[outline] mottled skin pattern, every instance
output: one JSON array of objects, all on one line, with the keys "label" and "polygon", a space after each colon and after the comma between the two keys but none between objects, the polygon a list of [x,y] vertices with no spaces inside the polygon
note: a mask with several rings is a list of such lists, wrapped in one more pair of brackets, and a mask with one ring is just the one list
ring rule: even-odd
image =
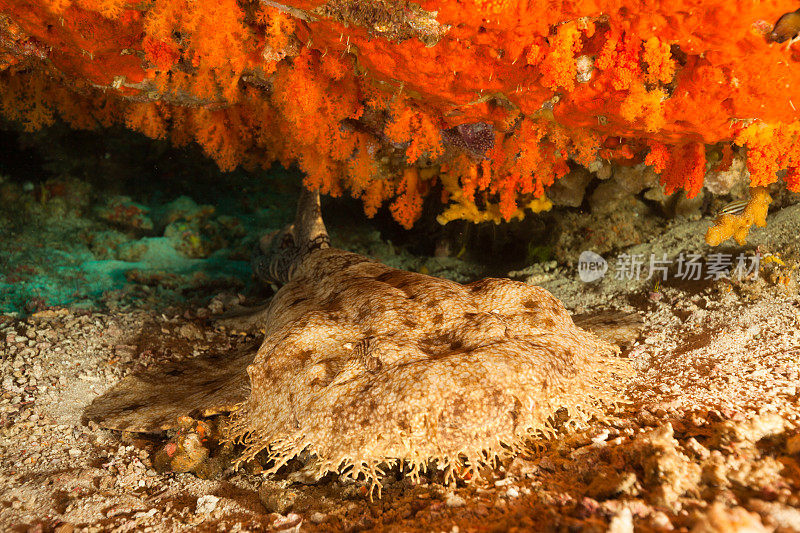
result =
[{"label": "mottled skin pattern", "polygon": [[[486,279],[467,285],[421,274],[394,269],[363,256],[329,247],[319,211],[318,195],[303,194],[295,223],[277,236],[263,241],[255,267],[261,280],[287,282],[273,298],[263,317],[266,338],[249,366],[243,356],[232,357],[229,367],[219,366],[212,377],[202,365],[168,377],[132,377],[90,406],[86,414],[107,427],[134,429],[163,426],[169,417],[198,407],[167,400],[142,402],[135,391],[149,390],[151,399],[193,389],[201,378],[218,405],[226,406],[243,399],[224,430],[228,439],[245,443],[244,461],[266,448],[275,462],[273,472],[302,452],[308,453],[318,474],[334,471],[377,482],[382,465],[403,462],[413,475],[433,461],[453,479],[463,468],[473,470],[519,448],[529,438],[550,430],[548,419],[562,406],[579,418],[596,412],[601,402],[617,400],[612,386],[627,369],[614,355],[617,348],[575,325],[563,305],[545,289],[506,279]],[[180,398],[196,399],[189,391]],[[202,405],[210,413],[214,405]]]},{"label": "mottled skin pattern", "polygon": [[294,271],[311,252],[329,247],[330,241],[321,214],[319,193],[304,190],[299,199],[295,221],[276,233],[264,236],[259,242],[253,255],[251,263],[255,277],[264,284],[284,284],[292,278]]},{"label": "mottled skin pattern", "polygon": [[279,465],[304,450],[317,457],[319,472],[344,471],[377,479],[377,467],[383,462],[404,461],[418,468],[434,458],[446,469],[464,463],[474,467],[515,447],[537,430],[547,429],[547,419],[563,405],[583,413],[592,411],[596,401],[614,397],[610,387],[615,348],[575,325],[562,304],[544,289],[505,279],[486,279],[467,285],[391,268],[359,255],[331,248],[312,252],[296,270],[292,280],[275,295],[268,312],[266,339],[248,370],[252,393],[233,417],[228,429],[232,439],[242,438],[247,445],[246,458],[269,446]]}]

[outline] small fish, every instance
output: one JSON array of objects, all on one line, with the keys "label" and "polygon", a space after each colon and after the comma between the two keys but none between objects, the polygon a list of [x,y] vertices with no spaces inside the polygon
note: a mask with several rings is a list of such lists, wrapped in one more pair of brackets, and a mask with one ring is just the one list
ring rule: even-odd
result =
[{"label": "small fish", "polygon": [[793,39],[800,33],[800,10],[793,12],[787,13],[780,17],[776,23],[772,31],[769,35],[770,40],[778,43],[782,43],[788,40]]},{"label": "small fish", "polygon": [[748,199],[741,199],[732,201],[726,204],[717,212],[717,216],[721,216],[727,214],[736,216],[741,215],[747,206],[750,200]]}]

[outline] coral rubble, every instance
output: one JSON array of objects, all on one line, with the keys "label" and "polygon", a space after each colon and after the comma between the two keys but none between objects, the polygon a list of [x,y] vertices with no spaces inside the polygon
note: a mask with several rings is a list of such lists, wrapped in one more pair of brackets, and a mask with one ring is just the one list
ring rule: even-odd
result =
[{"label": "coral rubble", "polygon": [[[800,191],[800,93],[800,55],[785,17],[798,7],[789,0],[634,3],[626,0],[564,1],[484,1],[328,0],[190,2],[186,0],[0,0],[0,111],[30,129],[51,123],[57,114],[78,129],[118,123],[179,145],[195,141],[224,168],[296,162],[306,173],[306,185],[336,196],[345,193],[362,199],[368,215],[389,200],[392,215],[407,228],[421,215],[422,198],[434,191],[449,205],[439,219],[510,220],[528,207],[535,211],[549,208],[547,189],[577,165],[588,167],[600,160],[652,165],[667,192],[684,189],[690,198],[700,191],[706,172],[723,172],[731,164],[734,145],[747,147],[747,165],[754,188],[777,182],[780,169],[789,190]],[[724,155],[715,162],[709,153]]]}]

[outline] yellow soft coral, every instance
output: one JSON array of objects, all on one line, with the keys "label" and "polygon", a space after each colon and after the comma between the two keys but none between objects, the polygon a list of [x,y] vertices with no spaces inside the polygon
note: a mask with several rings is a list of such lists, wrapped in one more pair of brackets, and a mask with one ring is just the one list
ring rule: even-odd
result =
[{"label": "yellow soft coral", "polygon": [[486,204],[485,209],[480,209],[473,203],[467,202],[463,198],[456,194],[451,198],[455,201],[449,205],[441,214],[437,216],[437,223],[444,225],[453,220],[466,220],[473,223],[490,222],[497,224],[511,219],[522,220],[525,216],[525,210],[530,209],[532,213],[537,213],[550,210],[552,207],[552,202],[545,197],[541,198],[535,198],[520,207],[516,208],[508,219],[501,213],[500,204]]},{"label": "yellow soft coral", "polygon": [[545,196],[532,199],[520,206],[513,204],[509,212],[503,209],[501,203],[491,203],[484,198],[484,209],[479,208],[475,202],[476,187],[480,190],[485,189],[489,170],[487,162],[480,165],[471,164],[465,157],[451,164],[443,166],[439,177],[450,201],[448,207],[437,217],[437,221],[443,225],[454,220],[465,220],[476,223],[485,222],[492,222],[496,224],[513,219],[521,220],[525,215],[525,210],[529,209],[535,213],[549,210],[553,205]]},{"label": "yellow soft coral", "polygon": [[761,227],[766,227],[766,218],[771,198],[766,187],[755,187],[750,189],[751,195],[750,200],[741,214],[724,214],[719,216],[712,227],[708,229],[705,240],[711,246],[716,246],[728,239],[733,237],[739,245],[744,245],[750,228],[754,225]]}]

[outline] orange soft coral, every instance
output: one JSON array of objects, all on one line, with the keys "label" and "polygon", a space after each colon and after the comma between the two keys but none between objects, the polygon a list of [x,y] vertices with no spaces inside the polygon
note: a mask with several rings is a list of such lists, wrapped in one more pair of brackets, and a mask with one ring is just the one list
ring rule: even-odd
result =
[{"label": "orange soft coral", "polygon": [[651,143],[650,152],[646,158],[645,163],[652,165],[661,177],[661,182],[667,194],[671,194],[681,188],[685,190],[688,198],[694,198],[702,188],[706,165],[705,146],[701,143],[691,143],[671,148],[659,143]]},{"label": "orange soft coral", "polygon": [[155,139],[161,139],[165,137],[167,132],[167,127],[166,122],[159,111],[157,103],[137,103],[129,106],[125,118],[125,123],[127,127],[139,131],[149,137]]},{"label": "orange soft coral", "polygon": [[54,123],[54,102],[48,102],[48,94],[51,90],[51,82],[46,76],[36,75],[29,78],[10,77],[0,84],[0,109],[7,118],[21,123],[25,131],[32,131]]},{"label": "orange soft coral", "polygon": [[[326,194],[340,194],[342,187],[340,181],[345,174],[350,160],[354,155],[355,144],[349,133],[340,128],[340,121],[347,119],[357,119],[364,110],[358,99],[359,93],[349,70],[343,66],[341,60],[332,57],[326,59],[315,52],[307,49],[291,64],[282,65],[276,73],[273,84],[272,102],[279,109],[283,119],[277,125],[285,131],[287,138],[293,137],[291,145],[286,147],[286,152],[293,158],[299,161],[300,165],[309,175],[307,184],[319,188]],[[359,195],[363,189],[356,185],[355,189]],[[363,152],[357,152],[355,156],[364,156]]]},{"label": "orange soft coral", "polygon": [[662,41],[655,36],[652,36],[644,42],[642,60],[646,66],[646,71],[643,80],[649,84],[667,84],[672,81],[676,72],[676,66],[674,61],[671,56],[671,48],[669,43]]},{"label": "orange soft coral", "polygon": [[347,181],[351,191],[355,197],[361,195],[369,188],[372,181],[378,177],[378,167],[375,158],[375,154],[378,148],[377,143],[368,135],[361,133],[357,133],[353,135],[354,145],[354,150],[352,155],[346,162],[348,180]]},{"label": "orange soft coral", "polygon": [[256,15],[256,21],[265,27],[265,43],[275,50],[281,50],[289,43],[291,35],[294,33],[295,27],[294,20],[286,13],[276,8],[262,4],[257,8]]},{"label": "orange soft coral", "polygon": [[386,135],[394,142],[408,145],[406,149],[407,161],[413,165],[420,157],[425,156],[434,159],[442,153],[441,139],[439,130],[428,115],[408,105],[403,99],[397,98],[390,108],[392,118],[387,124],[385,130]]},{"label": "orange soft coral", "polygon": [[419,173],[418,169],[412,167],[404,170],[398,189],[399,194],[395,201],[391,204],[390,209],[395,219],[406,229],[410,229],[422,213],[422,209],[423,201],[419,191]]},{"label": "orange soft coral", "polygon": [[126,7],[128,7],[129,1],[127,0],[73,0],[74,3],[87,10],[91,11],[95,11],[99,13],[104,17],[111,19],[118,18]]},{"label": "orange soft coral", "polygon": [[143,43],[145,58],[152,63],[160,70],[167,71],[177,64],[180,57],[180,53],[175,44],[163,39],[159,40],[149,37],[145,37]]},{"label": "orange soft coral", "polygon": [[202,109],[194,115],[193,120],[196,130],[196,139],[206,154],[215,159],[222,170],[229,171],[234,169],[242,160],[241,149],[250,131],[244,128],[237,109],[213,111]]},{"label": "orange soft coral", "polygon": [[237,100],[240,76],[251,60],[245,49],[253,37],[244,23],[244,13],[235,0],[193,3],[188,0],[158,0],[148,12],[144,22],[146,56],[161,67],[174,65],[177,61],[178,47],[182,48],[182,56],[196,68],[192,85],[193,93],[202,98],[214,99],[220,97],[232,102]]},{"label": "orange soft coral", "polygon": [[[634,9],[630,0],[593,2],[422,0],[399,19],[388,3],[377,3],[368,16],[343,4],[287,0],[279,8],[241,0],[198,2],[187,0],[0,0],[0,105],[4,115],[31,129],[51,123],[58,114],[79,129],[122,122],[147,134],[182,144],[195,141],[226,170],[238,165],[298,164],[307,174],[306,183],[333,195],[347,192],[362,199],[369,214],[395,196],[392,212],[406,226],[416,218],[423,196],[440,180],[450,203],[467,219],[509,219],[536,199],[543,201],[547,188],[566,172],[568,160],[586,166],[599,157],[654,164],[667,191],[683,189],[691,196],[700,190],[705,169],[704,144],[725,151],[734,142],[745,147],[753,186],[772,184],[784,168],[787,188],[800,191],[800,68],[800,49],[769,41],[772,21],[797,8],[793,1],[738,2],[681,0]],[[457,143],[446,132],[473,124],[491,128],[493,137]],[[406,167],[440,167],[443,175],[415,179]]]},{"label": "orange soft coral", "polygon": [[581,35],[576,22],[572,21],[558,26],[550,47],[539,66],[542,76],[542,85],[554,90],[561,87],[569,91],[574,88],[576,75],[576,61],[574,56],[580,49],[580,41]]},{"label": "orange soft coral", "polygon": [[635,122],[640,120],[643,122],[645,131],[651,132],[655,132],[664,126],[665,122],[663,101],[667,98],[664,91],[660,89],[647,90],[643,84],[635,81],[630,88],[628,95],[620,107],[620,115],[626,120],[630,122]]},{"label": "orange soft coral", "polygon": [[641,39],[631,33],[623,33],[616,31],[608,31],[605,42],[595,62],[595,67],[608,72],[612,80],[613,89],[620,90],[628,89],[635,80],[640,76],[641,68],[639,63],[641,50]]},{"label": "orange soft coral", "polygon": [[769,185],[777,180],[777,172],[781,169],[788,169],[785,180],[789,189],[796,192],[800,186],[798,182],[798,171],[800,167],[800,123],[768,125],[757,121],[742,129],[736,137],[736,143],[748,147],[747,158],[747,167],[750,172],[751,186],[756,187]]}]

